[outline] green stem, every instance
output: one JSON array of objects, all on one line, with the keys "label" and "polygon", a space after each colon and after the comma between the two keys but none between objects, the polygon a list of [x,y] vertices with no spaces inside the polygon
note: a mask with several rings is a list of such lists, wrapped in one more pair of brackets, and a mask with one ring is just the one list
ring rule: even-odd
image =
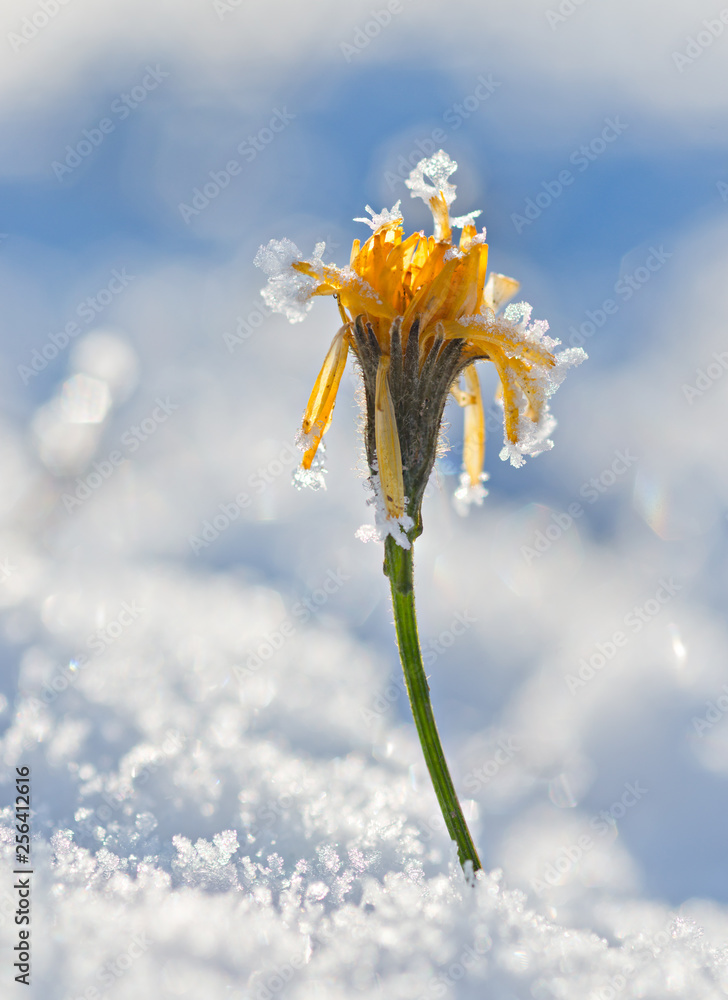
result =
[{"label": "green stem", "polygon": [[410,703],[425,759],[448,831],[457,848],[459,860],[465,871],[466,862],[471,862],[473,873],[482,867],[459,802],[444,755],[431,705],[429,687],[423,667],[415,613],[413,571],[413,548],[403,549],[390,535],[385,540],[385,556],[384,571],[390,580],[395,624],[401,660]]}]

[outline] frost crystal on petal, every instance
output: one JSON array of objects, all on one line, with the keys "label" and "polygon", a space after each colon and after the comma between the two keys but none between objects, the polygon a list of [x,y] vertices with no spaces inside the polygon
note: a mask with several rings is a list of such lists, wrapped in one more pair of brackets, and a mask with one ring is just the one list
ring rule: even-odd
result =
[{"label": "frost crystal on petal", "polygon": [[[466,226],[474,224],[474,220],[482,214],[482,210],[474,210],[466,215],[453,218],[450,221],[452,227],[461,229]],[[482,234],[478,234],[474,238],[473,242],[486,242],[485,230],[484,228]]]},{"label": "frost crystal on petal", "polygon": [[365,210],[371,215],[371,219],[364,217],[356,218],[352,221],[358,222],[362,222],[369,226],[375,232],[384,225],[403,219],[400,209],[401,200],[400,198],[390,210],[385,208],[379,213],[375,213],[371,206],[366,205]]},{"label": "frost crystal on petal", "polygon": [[[294,471],[292,477],[293,485],[299,490],[306,488],[315,490],[326,489],[326,482],[324,478],[328,471],[325,467],[325,444],[321,442],[312,460],[310,469],[304,469],[302,465],[298,466]],[[300,430],[296,438],[296,444],[299,449],[304,452],[309,448],[312,435],[305,435]]]},{"label": "frost crystal on petal", "polygon": [[457,163],[451,159],[442,149],[431,157],[421,160],[411,172],[405,183],[412,193],[411,197],[420,197],[427,204],[442,191],[448,206],[452,204],[456,197],[456,185],[451,184],[448,179],[457,168]]},{"label": "frost crystal on petal", "polygon": [[519,419],[517,443],[513,443],[506,439],[499,455],[502,461],[506,461],[510,459],[511,465],[518,468],[524,464],[525,456],[535,456],[541,453],[552,449],[554,442],[548,437],[556,427],[556,420],[544,405],[539,423],[534,423],[522,414]]},{"label": "frost crystal on petal", "polygon": [[[283,314],[291,322],[301,322],[312,305],[311,296],[316,286],[316,280],[297,271],[291,265],[302,260],[302,254],[293,242],[286,238],[282,240],[270,240],[267,246],[260,247],[254,260],[255,265],[261,268],[268,276],[268,284],[260,293],[271,311]],[[325,247],[324,243],[316,244],[312,262],[320,263]]]},{"label": "frost crystal on petal", "polygon": [[474,485],[471,484],[470,477],[467,472],[462,472],[460,476],[460,485],[453,495],[453,500],[456,511],[461,516],[466,516],[469,512],[470,507],[474,505],[481,506],[485,498],[488,494],[488,491],[483,484],[489,477],[487,473],[483,472],[480,476],[479,482]]},{"label": "frost crystal on petal", "polygon": [[518,327],[524,332],[530,320],[532,312],[532,306],[526,302],[519,302],[508,305],[504,311],[503,316],[504,318]]},{"label": "frost crystal on petal", "polygon": [[567,371],[570,367],[579,365],[589,357],[582,348],[569,348],[556,355],[556,364],[553,369],[549,372],[549,385],[547,389],[547,395],[550,396],[556,391],[565,377]]},{"label": "frost crystal on petal", "polygon": [[[519,416],[517,442],[513,443],[506,438],[499,457],[504,461],[509,460],[514,467],[521,467],[527,455],[534,456],[554,447],[550,435],[556,427],[556,421],[544,402],[539,421],[534,423],[521,410]],[[582,348],[571,348],[556,354],[556,363],[552,369],[541,369],[539,380],[544,396],[548,398],[554,394],[565,377],[568,368],[580,364],[588,357]],[[551,338],[543,338],[547,345]],[[538,369],[533,369],[531,374],[536,374]]]},{"label": "frost crystal on petal", "polygon": [[376,541],[384,541],[388,535],[392,536],[397,543],[404,549],[408,549],[412,546],[406,533],[414,526],[414,519],[405,513],[399,518],[390,517],[382,496],[378,473],[373,471],[366,484],[372,495],[366,499],[367,505],[373,506],[375,514],[375,525],[361,525],[354,535],[363,542]]}]

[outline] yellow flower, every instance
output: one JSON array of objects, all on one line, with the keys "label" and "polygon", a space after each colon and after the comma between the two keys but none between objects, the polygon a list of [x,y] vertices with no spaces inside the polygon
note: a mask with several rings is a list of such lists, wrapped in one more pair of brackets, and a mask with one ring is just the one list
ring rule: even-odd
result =
[{"label": "yellow flower", "polygon": [[[457,167],[442,150],[413,169],[406,186],[428,203],[434,217],[434,235],[427,237],[421,232],[405,237],[399,202],[391,209],[363,220],[374,230],[367,242],[354,241],[348,267],[322,263],[323,245],[318,245],[312,259],[305,261],[291,241],[273,241],[259,250],[256,261],[270,276],[264,295],[270,307],[294,321],[302,319],[314,296],[331,295],[337,297],[342,323],[330,347],[304,413],[302,429],[304,444],[303,469],[309,471],[331,420],[337,393],[350,349],[361,367],[367,404],[366,446],[373,481],[385,506],[387,518],[402,525],[411,537],[419,533],[421,499],[435,459],[443,410],[449,391],[465,411],[464,468],[459,498],[481,503],[485,436],[484,410],[475,362],[488,359],[495,367],[500,381],[499,395],[504,409],[505,446],[500,456],[519,466],[525,454],[537,454],[553,445],[547,438],[555,423],[548,413],[547,398],[557,388],[566,367],[587,357],[579,348],[554,355],[557,342],[546,336],[547,323],[530,323],[530,305],[510,306],[502,316],[496,314],[517,291],[519,282],[498,273],[486,277],[488,246],[472,221],[479,213],[451,220],[448,209],[456,195],[448,178]],[[453,244],[452,226],[462,229],[459,243]]]}]

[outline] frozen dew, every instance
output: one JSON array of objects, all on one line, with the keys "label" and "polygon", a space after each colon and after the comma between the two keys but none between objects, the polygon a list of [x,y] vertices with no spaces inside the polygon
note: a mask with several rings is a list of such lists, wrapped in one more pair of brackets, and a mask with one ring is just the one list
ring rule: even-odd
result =
[{"label": "frozen dew", "polygon": [[355,533],[355,537],[365,543],[373,541],[383,542],[390,535],[402,549],[409,549],[411,544],[407,534],[414,525],[414,520],[405,513],[398,518],[394,518],[390,516],[383,499],[378,475],[375,470],[367,480],[365,485],[370,494],[365,503],[374,509],[375,525],[361,525]]},{"label": "frozen dew", "polygon": [[488,493],[487,488],[483,485],[489,478],[488,473],[481,473],[479,480],[476,484],[472,484],[468,473],[462,472],[460,476],[460,485],[454,493],[453,500],[457,513],[462,517],[466,516],[473,505],[481,506]]},{"label": "frozen dew", "polygon": [[457,168],[457,163],[451,159],[442,149],[432,156],[421,160],[411,172],[405,183],[410,190],[412,197],[419,197],[427,204],[442,191],[448,206],[452,204],[456,197],[456,186],[449,182],[449,178]]},{"label": "frozen dew", "polygon": [[[253,262],[268,275],[268,285],[260,292],[272,312],[282,313],[291,322],[301,322],[312,307],[311,295],[316,283],[314,279],[295,270],[290,265],[305,259],[292,240],[285,238],[281,240],[272,239],[266,246],[260,246]],[[320,262],[325,248],[324,242],[316,245],[312,263]]]},{"label": "frozen dew", "polygon": [[[326,484],[325,477],[328,471],[325,466],[325,443],[321,441],[311,463],[310,469],[306,469],[301,465],[297,466],[292,475],[292,482],[296,489],[300,490],[305,488],[315,490],[326,490]],[[295,442],[301,451],[306,451],[309,446],[308,441],[308,436],[299,431]]]},{"label": "frozen dew", "polygon": [[520,468],[524,463],[526,456],[534,457],[553,448],[554,443],[549,436],[556,427],[556,420],[544,406],[540,421],[536,423],[532,422],[524,414],[520,416],[518,427],[518,438],[515,443],[505,439],[504,445],[499,454],[501,461],[509,461],[513,467]]},{"label": "frozen dew", "polygon": [[556,356],[556,365],[548,372],[548,383],[546,387],[546,393],[548,397],[554,394],[559,387],[564,379],[569,368],[577,366],[587,359],[588,356],[582,348],[570,348],[560,352]]},{"label": "frozen dew", "polygon": [[376,213],[369,205],[365,205],[365,210],[370,214],[371,218],[362,217],[356,218],[352,221],[365,223],[375,232],[381,227],[390,223],[395,222],[403,218],[400,208],[401,200],[398,200],[391,209],[384,208],[380,213]]},{"label": "frozen dew", "polygon": [[355,531],[355,537],[364,543],[374,542],[378,542],[382,540],[378,531],[375,525],[363,524]]},{"label": "frozen dew", "polygon": [[[482,214],[482,210],[479,209],[462,216],[452,218],[450,221],[453,228],[462,229],[467,226],[473,225],[476,219]],[[481,233],[476,235],[473,240],[474,243],[478,243],[485,242],[486,236],[485,228]]]}]

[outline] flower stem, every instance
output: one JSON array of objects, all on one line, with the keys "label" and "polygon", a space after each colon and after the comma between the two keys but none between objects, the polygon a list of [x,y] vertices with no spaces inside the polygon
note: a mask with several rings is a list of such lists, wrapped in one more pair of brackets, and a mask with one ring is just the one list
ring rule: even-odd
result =
[{"label": "flower stem", "polygon": [[431,705],[429,687],[423,667],[415,611],[413,575],[413,548],[404,549],[390,536],[386,537],[384,571],[390,580],[395,624],[401,660],[410,703],[425,759],[450,837],[456,844],[460,862],[467,875],[466,863],[471,862],[473,873],[482,867],[459,802],[444,755]]}]

